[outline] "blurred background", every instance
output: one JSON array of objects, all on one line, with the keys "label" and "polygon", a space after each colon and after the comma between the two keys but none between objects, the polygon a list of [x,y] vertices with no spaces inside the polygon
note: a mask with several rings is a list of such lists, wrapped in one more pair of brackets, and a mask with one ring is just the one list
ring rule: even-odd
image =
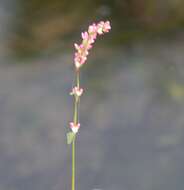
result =
[{"label": "blurred background", "polygon": [[184,189],[184,64],[184,0],[84,0],[28,0],[0,0],[0,190],[69,190],[71,177],[71,147],[66,145],[66,133],[69,129],[68,124],[72,120],[73,108],[73,99],[69,94],[74,78],[74,68],[73,64],[74,50],[73,44],[81,42],[80,35],[81,31],[85,31],[89,24],[102,20],[110,20],[112,25],[112,31],[96,41],[95,48],[90,51],[88,62],[82,69],[81,83],[86,92],[81,99],[80,112],[81,129],[77,141],[77,190],[171,190]]}]

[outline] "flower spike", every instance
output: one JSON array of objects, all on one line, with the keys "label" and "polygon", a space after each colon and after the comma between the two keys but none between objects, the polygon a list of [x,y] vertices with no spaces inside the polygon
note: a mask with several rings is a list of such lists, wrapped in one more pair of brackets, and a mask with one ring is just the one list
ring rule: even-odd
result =
[{"label": "flower spike", "polygon": [[83,38],[81,45],[76,44],[76,43],[74,44],[75,48],[78,51],[75,54],[74,60],[75,66],[77,70],[86,62],[88,53],[88,50],[92,48],[92,44],[95,42],[97,35],[101,35],[108,32],[111,28],[110,23],[109,21],[103,22],[105,21],[102,21],[96,24],[94,23],[88,27],[88,31],[82,32],[81,34],[82,40]]}]

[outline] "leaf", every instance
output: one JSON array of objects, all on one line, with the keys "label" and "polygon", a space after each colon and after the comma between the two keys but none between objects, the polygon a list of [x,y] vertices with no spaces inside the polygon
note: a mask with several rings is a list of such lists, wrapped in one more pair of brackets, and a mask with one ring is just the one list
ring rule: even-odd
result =
[{"label": "leaf", "polygon": [[75,135],[76,134],[72,132],[68,132],[67,135],[67,144],[71,144],[73,142]]}]

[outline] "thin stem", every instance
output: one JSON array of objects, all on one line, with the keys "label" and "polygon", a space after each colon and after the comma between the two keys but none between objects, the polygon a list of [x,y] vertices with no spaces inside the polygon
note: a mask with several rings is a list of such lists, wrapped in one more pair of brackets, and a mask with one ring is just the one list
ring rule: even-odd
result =
[{"label": "thin stem", "polygon": [[[75,136],[72,143],[72,190],[75,190],[75,140],[76,136]],[[78,110],[79,100],[78,98],[80,97],[75,96],[74,111],[74,121],[73,121],[75,125],[77,125],[78,119]],[[80,82],[79,75],[79,71],[77,71],[76,80],[77,86],[79,89]]]},{"label": "thin stem", "polygon": [[74,139],[72,143],[72,190],[75,190],[75,136]]},{"label": "thin stem", "polygon": [[[72,190],[75,190],[75,136],[72,143]],[[74,112],[74,122],[75,126],[77,123],[78,111],[77,107],[78,107],[77,103],[77,99],[75,97]]]},{"label": "thin stem", "polygon": [[75,126],[77,123],[78,111],[77,107],[78,107],[77,99],[75,97],[74,110],[74,119],[73,119]]},{"label": "thin stem", "polygon": [[77,73],[77,86],[79,89],[80,83],[80,76],[78,75],[80,75],[78,70]]}]

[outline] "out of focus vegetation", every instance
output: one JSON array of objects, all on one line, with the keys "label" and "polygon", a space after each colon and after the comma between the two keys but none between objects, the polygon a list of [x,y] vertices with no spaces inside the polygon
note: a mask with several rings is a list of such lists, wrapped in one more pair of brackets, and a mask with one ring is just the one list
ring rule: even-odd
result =
[{"label": "out of focus vegetation", "polygon": [[110,39],[112,43],[117,44],[134,39],[155,34],[165,34],[183,28],[184,24],[184,0],[105,0],[60,0],[31,0],[27,1],[23,0],[17,0],[15,14],[13,21],[12,40],[10,40],[10,46],[12,50],[18,54],[25,55],[38,52],[41,50],[53,49],[61,46],[65,46],[64,42],[73,38],[74,33],[78,35],[80,31],[93,21],[103,19],[110,19],[112,22],[113,28],[112,32],[114,36]]}]

